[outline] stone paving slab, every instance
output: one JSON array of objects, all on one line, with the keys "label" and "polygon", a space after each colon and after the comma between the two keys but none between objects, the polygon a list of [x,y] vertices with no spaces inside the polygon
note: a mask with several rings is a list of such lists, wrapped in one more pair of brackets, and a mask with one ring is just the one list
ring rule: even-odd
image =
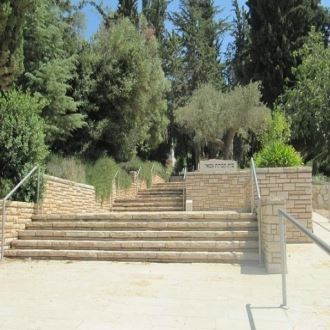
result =
[{"label": "stone paving slab", "polygon": [[[0,264],[0,330],[51,330],[55,329],[100,330],[178,330],[242,329],[307,330],[330,330],[330,288],[329,284],[330,258],[314,244],[288,245],[288,310],[280,308],[281,300],[281,284],[279,275],[269,275],[260,267],[244,265],[208,264],[168,264],[100,262],[32,261],[8,260]],[[313,219],[324,226],[314,225],[315,233],[330,242],[330,232],[324,229],[330,224],[328,220],[316,214]]]}]

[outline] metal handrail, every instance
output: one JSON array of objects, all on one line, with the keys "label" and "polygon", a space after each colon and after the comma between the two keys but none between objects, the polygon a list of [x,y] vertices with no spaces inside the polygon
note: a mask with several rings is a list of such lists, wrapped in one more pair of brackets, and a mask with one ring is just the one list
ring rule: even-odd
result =
[{"label": "metal handrail", "polygon": [[286,227],[285,220],[287,220],[297,227],[300,230],[330,256],[330,245],[328,244],[313,233],[307,228],[301,224],[292,216],[283,210],[279,208],[278,213],[280,220],[280,239],[281,261],[281,266],[282,288],[282,306],[285,307],[287,306],[287,299],[286,278],[287,266],[286,243]]},{"label": "metal handrail", "polygon": [[112,186],[113,184],[113,183],[116,179],[118,175],[119,171],[120,170],[117,170],[112,180]]},{"label": "metal handrail", "polygon": [[[116,179],[118,175],[119,171],[120,170],[117,170],[111,182],[112,184],[111,191],[115,183],[115,191],[117,195],[118,182],[116,185]],[[110,198],[110,209],[111,211],[113,207],[113,203],[115,199],[114,196],[114,192],[112,191]]]},{"label": "metal handrail", "polygon": [[183,180],[187,179],[186,178],[187,171],[187,167],[185,167],[184,170],[183,176]]},{"label": "metal handrail", "polygon": [[140,174],[141,168],[142,168],[140,165],[140,167],[135,178],[136,182],[136,195],[137,195],[139,187],[138,186],[138,178]]},{"label": "metal handrail", "polygon": [[150,171],[151,173],[151,187],[153,183],[153,175],[154,163],[153,163]]},{"label": "metal handrail", "polygon": [[35,171],[38,170],[37,185],[37,206],[39,202],[40,186],[40,166],[37,165],[7,194],[2,201],[3,204],[2,209],[2,228],[1,247],[1,251],[0,260],[3,260],[4,255],[5,239],[5,233],[6,213],[6,201],[20,188]]},{"label": "metal handrail", "polygon": [[[257,176],[256,171],[255,164],[253,158],[251,158],[251,212],[253,212],[255,207],[254,192],[254,185],[255,183],[257,193],[257,197],[259,206],[261,205],[261,195]],[[258,247],[259,263],[260,265],[262,261],[262,257],[261,236],[261,219],[260,208],[258,213],[257,211],[258,229]]]}]

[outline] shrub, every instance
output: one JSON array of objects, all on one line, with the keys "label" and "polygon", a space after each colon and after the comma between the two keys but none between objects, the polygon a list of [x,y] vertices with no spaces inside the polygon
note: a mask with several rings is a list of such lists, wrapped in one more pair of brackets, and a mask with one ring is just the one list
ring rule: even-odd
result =
[{"label": "shrub", "polygon": [[153,173],[156,174],[162,178],[163,178],[164,181],[169,181],[169,179],[173,171],[173,168],[171,167],[164,167],[161,163],[157,162],[152,162],[153,166]]},{"label": "shrub", "polygon": [[125,163],[121,163],[120,166],[128,172],[133,171],[137,171],[140,169],[139,179],[145,181],[148,188],[149,187],[150,187],[152,183],[152,177],[151,168],[154,175],[155,174],[156,174],[163,178],[167,182],[171,173],[171,171],[168,172],[166,168],[160,163],[159,162],[143,161],[137,157],[135,157],[130,161]]},{"label": "shrub", "polygon": [[102,157],[96,161],[94,165],[88,166],[87,177],[87,182],[95,187],[96,197],[102,201],[102,202],[109,199],[111,195],[112,191],[112,187],[113,179],[116,173],[119,169],[119,167],[115,161],[111,158],[107,157]]},{"label": "shrub", "polygon": [[281,141],[274,141],[264,146],[264,148],[255,156],[256,166],[261,167],[282,167],[301,166],[303,163],[302,158],[300,155],[292,146],[288,145]]},{"label": "shrub", "polygon": [[[13,90],[0,96],[0,188],[0,197],[5,195],[36,165],[43,165],[48,152],[44,140],[44,123],[39,115],[44,105],[41,99],[22,92],[22,91]],[[36,181],[31,178],[29,183],[20,188],[14,197],[17,200],[29,201],[35,197],[36,185]]]},{"label": "shrub", "polygon": [[77,158],[73,157],[64,158],[60,156],[52,154],[49,158],[47,165],[47,172],[48,174],[75,182],[86,183],[86,166],[82,162],[82,161]]}]

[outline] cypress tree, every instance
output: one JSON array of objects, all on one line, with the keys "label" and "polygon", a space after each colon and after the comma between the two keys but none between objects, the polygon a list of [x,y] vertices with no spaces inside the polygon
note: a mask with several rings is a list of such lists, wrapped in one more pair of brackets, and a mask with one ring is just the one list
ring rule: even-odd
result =
[{"label": "cypress tree", "polygon": [[119,0],[118,3],[117,15],[120,17],[128,17],[131,21],[133,24],[137,25],[138,21],[138,1],[136,0]]},{"label": "cypress tree", "polygon": [[299,65],[299,58],[294,56],[294,52],[300,48],[312,25],[321,23],[319,0],[248,0],[247,4],[250,10],[250,17],[249,17],[251,45],[250,50],[253,72],[253,79],[258,80],[262,82],[262,87],[263,101],[269,105],[272,105],[278,96],[283,92],[284,86],[292,84],[295,80],[291,69]]},{"label": "cypress tree", "polygon": [[219,12],[218,8],[214,5],[214,0],[181,0],[181,12],[172,14],[172,20],[176,30],[181,40],[181,48],[183,59],[183,69],[185,77],[186,90],[188,95],[201,85],[209,82],[219,87],[221,86],[223,81],[222,76],[222,67],[220,63],[220,37],[225,28],[225,24],[223,20],[219,20],[215,17]]},{"label": "cypress tree", "polygon": [[0,90],[5,90],[11,85],[15,78],[22,70],[22,29],[23,27],[25,14],[31,4],[31,0],[23,0],[19,1],[11,0],[5,0],[0,2]]},{"label": "cypress tree", "polygon": [[145,16],[147,19],[149,24],[151,24],[155,31],[155,35],[160,42],[163,38],[165,32],[165,28],[166,12],[169,1],[167,0],[142,0],[142,11]]}]

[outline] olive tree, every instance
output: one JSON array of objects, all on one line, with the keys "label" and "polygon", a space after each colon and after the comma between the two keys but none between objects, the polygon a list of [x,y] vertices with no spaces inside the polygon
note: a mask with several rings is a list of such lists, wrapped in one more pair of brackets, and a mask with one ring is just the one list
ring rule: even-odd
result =
[{"label": "olive tree", "polygon": [[223,92],[219,91],[210,85],[205,85],[195,91],[187,105],[178,109],[176,113],[176,121],[184,130],[193,137],[196,151],[211,142],[217,144],[221,151],[222,159],[233,159],[233,141],[236,134],[249,131],[249,130],[257,133],[263,130],[270,116],[270,112],[260,100],[260,93],[258,83],[251,83],[245,86],[238,86],[234,89],[228,92]]}]

